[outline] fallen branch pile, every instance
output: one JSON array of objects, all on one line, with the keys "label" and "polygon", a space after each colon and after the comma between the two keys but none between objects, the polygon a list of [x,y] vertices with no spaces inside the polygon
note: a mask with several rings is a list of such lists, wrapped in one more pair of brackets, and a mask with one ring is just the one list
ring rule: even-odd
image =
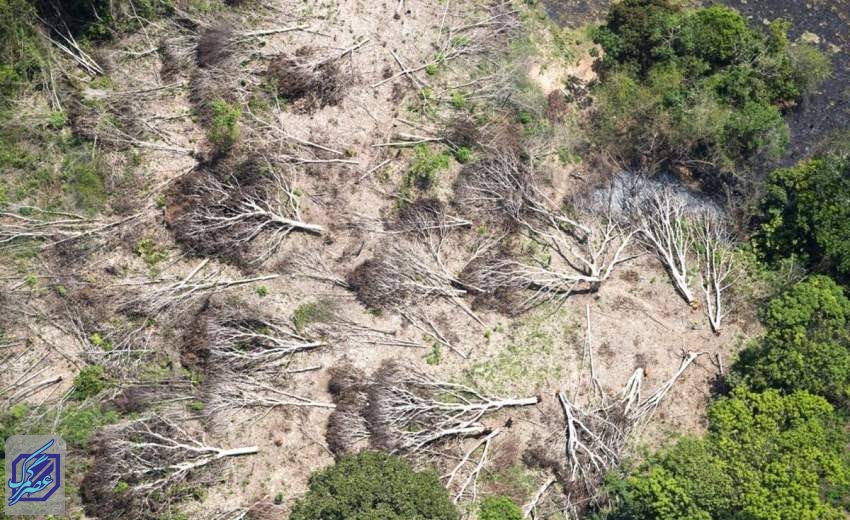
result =
[{"label": "fallen branch pile", "polygon": [[538,397],[520,398],[505,398],[488,396],[466,385],[437,381],[411,367],[392,361],[383,364],[369,381],[359,375],[346,373],[331,382],[336,394],[337,408],[331,417],[327,438],[329,446],[338,453],[355,450],[360,442],[367,439],[370,447],[394,453],[403,453],[413,456],[426,454],[435,445],[452,438],[483,435],[491,432],[481,420],[487,415],[508,407],[536,405]]}]

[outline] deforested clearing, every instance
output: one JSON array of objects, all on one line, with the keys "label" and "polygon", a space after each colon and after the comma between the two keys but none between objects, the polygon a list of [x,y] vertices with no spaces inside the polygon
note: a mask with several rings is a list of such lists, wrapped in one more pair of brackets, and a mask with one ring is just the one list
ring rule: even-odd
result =
[{"label": "deforested clearing", "polygon": [[[798,518],[801,510],[832,519],[848,514],[847,430],[839,425],[850,398],[850,304],[843,293],[849,278],[847,118],[831,113],[828,132],[801,128],[846,72],[846,41],[812,38],[810,18],[749,20],[733,8],[685,6],[671,0],[624,0],[620,2],[445,1],[144,0],[52,3],[0,0],[0,79],[0,436],[53,433],[68,443],[66,516],[113,519],[294,519],[733,518]],[[818,455],[797,463],[785,459],[801,443]],[[792,495],[799,507],[752,496]],[[759,458],[759,449],[775,454],[781,471]],[[836,16],[847,24],[850,7],[837,1]],[[693,485],[716,468],[703,493]],[[741,479],[760,482],[749,496]]]}]

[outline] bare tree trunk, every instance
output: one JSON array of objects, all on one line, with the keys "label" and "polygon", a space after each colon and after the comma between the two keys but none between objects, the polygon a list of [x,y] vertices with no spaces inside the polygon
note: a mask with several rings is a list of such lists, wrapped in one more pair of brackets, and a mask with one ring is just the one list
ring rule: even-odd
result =
[{"label": "bare tree trunk", "polygon": [[725,294],[733,282],[731,278],[734,270],[733,259],[734,242],[725,222],[716,216],[705,213],[698,218],[695,224],[696,228],[696,248],[699,257],[700,277],[700,282],[703,292],[705,304],[705,311],[713,331],[718,335],[721,330],[721,321],[729,312]]},{"label": "bare tree trunk", "polygon": [[688,256],[694,241],[685,203],[677,200],[671,189],[667,188],[651,194],[635,209],[641,239],[648,248],[654,252],[666,269],[676,289],[689,305],[696,306],[696,300],[690,287],[688,264]]}]

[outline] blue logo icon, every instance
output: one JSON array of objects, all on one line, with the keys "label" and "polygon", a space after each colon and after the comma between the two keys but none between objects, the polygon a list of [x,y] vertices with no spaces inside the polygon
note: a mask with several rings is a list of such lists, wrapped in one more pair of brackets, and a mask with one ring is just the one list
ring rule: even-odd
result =
[{"label": "blue logo icon", "polygon": [[61,463],[60,454],[44,454],[55,442],[51,438],[47,443],[30,453],[21,453],[12,461],[11,476],[7,483],[12,492],[7,505],[12,506],[20,502],[46,502],[61,486]]}]

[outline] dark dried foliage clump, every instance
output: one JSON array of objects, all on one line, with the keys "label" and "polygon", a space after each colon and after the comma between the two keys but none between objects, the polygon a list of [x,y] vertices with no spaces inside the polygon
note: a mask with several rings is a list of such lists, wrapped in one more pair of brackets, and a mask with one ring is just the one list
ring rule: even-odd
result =
[{"label": "dark dried foliage clump", "polygon": [[368,437],[368,426],[365,419],[366,410],[368,402],[368,385],[365,374],[347,363],[331,368],[328,390],[334,396],[335,412],[331,415],[326,432],[326,441],[330,450],[336,456],[340,456],[357,451],[358,443]]},{"label": "dark dried foliage clump", "polygon": [[[268,169],[267,164],[256,157],[229,158],[213,163],[209,163],[178,179],[166,193],[166,223],[177,241],[194,254],[201,256],[219,257],[239,265],[243,263],[242,252],[233,250],[224,233],[212,230],[204,231],[203,226],[198,226],[196,210],[200,208],[236,208],[245,197],[258,192],[264,189],[264,173]],[[209,185],[219,185],[233,188],[228,193],[210,192]]]},{"label": "dark dried foliage clump", "polygon": [[381,290],[373,283],[375,279],[382,277],[384,270],[379,260],[375,259],[370,259],[363,262],[350,272],[346,278],[346,282],[351,289],[356,295],[358,300],[368,308],[377,309],[385,308],[389,302],[387,299],[388,295],[385,291]]},{"label": "dark dried foliage clump", "polygon": [[212,124],[214,116],[213,104],[220,99],[232,105],[236,101],[231,83],[227,74],[220,70],[204,69],[196,69],[191,75],[189,83],[189,102],[200,126],[208,129]]},{"label": "dark dried foliage clump", "polygon": [[284,53],[277,56],[271,60],[267,70],[267,77],[271,84],[277,90],[277,95],[293,103],[295,110],[302,112],[309,112],[329,106],[338,105],[343,99],[347,80],[344,76],[341,67],[334,61],[310,60],[314,53],[313,49],[303,46],[292,55]]},{"label": "dark dried foliage clump", "polygon": [[197,64],[201,67],[207,68],[216,67],[222,64],[232,53],[232,45],[233,35],[232,31],[228,28],[220,26],[214,26],[206,29],[202,32],[198,40],[196,50],[196,58]]}]

